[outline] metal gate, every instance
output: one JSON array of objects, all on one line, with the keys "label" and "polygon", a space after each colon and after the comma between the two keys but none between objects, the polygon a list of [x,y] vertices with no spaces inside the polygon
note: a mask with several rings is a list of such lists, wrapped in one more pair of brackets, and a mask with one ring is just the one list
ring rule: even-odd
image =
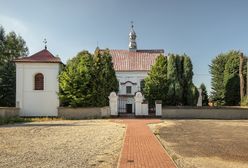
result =
[{"label": "metal gate", "polygon": [[118,99],[118,113],[134,113],[135,111],[134,102],[134,98],[133,96],[125,95],[121,95],[123,96],[119,96]]}]

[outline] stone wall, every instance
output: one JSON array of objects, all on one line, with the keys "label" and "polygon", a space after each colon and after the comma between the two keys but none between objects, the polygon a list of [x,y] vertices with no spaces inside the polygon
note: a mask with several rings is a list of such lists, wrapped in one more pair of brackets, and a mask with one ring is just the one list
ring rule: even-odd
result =
[{"label": "stone wall", "polygon": [[61,107],[59,107],[58,110],[58,117],[60,117],[66,119],[80,119],[97,118],[110,117],[110,111],[109,107],[97,107],[79,108]]},{"label": "stone wall", "polygon": [[186,107],[182,106],[184,107],[163,107],[162,112],[162,118],[177,119],[248,119],[248,108],[234,107]]},{"label": "stone wall", "polygon": [[19,108],[11,107],[0,107],[0,117],[5,118],[14,117],[18,117],[19,115],[20,108],[19,110]]}]

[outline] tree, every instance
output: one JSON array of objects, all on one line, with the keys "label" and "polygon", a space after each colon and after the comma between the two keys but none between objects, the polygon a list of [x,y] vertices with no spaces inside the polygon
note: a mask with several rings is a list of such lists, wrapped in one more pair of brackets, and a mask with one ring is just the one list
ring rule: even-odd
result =
[{"label": "tree", "polygon": [[[152,67],[151,71],[148,73],[148,77],[145,80],[145,86],[144,90],[145,96],[151,104],[154,104],[154,100],[162,100],[164,105],[196,105],[198,97],[198,90],[194,85],[192,81],[193,74],[192,65],[190,58],[186,55],[181,56],[172,54],[169,54],[168,59],[161,55],[157,58],[155,63]],[[167,65],[167,60],[169,61]]]},{"label": "tree", "polygon": [[95,89],[93,89],[94,93],[92,94],[94,94],[96,98],[95,103],[96,101],[98,105],[103,106],[107,105],[109,101],[108,102],[108,97],[110,93],[114,91],[117,92],[119,87],[119,85],[118,81],[116,77],[115,71],[113,67],[112,58],[110,54],[108,49],[100,51],[99,48],[96,48],[93,58],[94,58],[94,75],[95,80],[93,81],[93,85]]},{"label": "tree", "polygon": [[77,56],[70,60],[68,62],[64,70],[60,73],[59,77],[59,81],[60,90],[59,97],[61,101],[61,106],[82,107],[100,107],[108,105],[108,97],[111,91],[118,91],[118,81],[116,77],[112,62],[112,58],[110,55],[108,49],[102,52],[98,49],[96,49],[95,53],[91,55],[88,51],[84,51],[77,54]]},{"label": "tree", "polygon": [[193,81],[193,66],[190,57],[184,54],[183,65],[184,69],[183,70],[184,90],[184,101],[185,105],[196,105],[197,103],[198,97],[199,95],[198,90],[195,85],[194,86],[192,79]]},{"label": "tree", "polygon": [[168,94],[167,92],[168,100],[167,99],[166,104],[172,105],[176,105],[176,96],[175,98],[176,94],[176,84],[178,88],[177,74],[176,63],[176,56],[172,54],[170,54],[168,60],[167,72],[168,84]]},{"label": "tree", "polygon": [[204,106],[208,106],[209,99],[208,98],[208,94],[206,88],[206,86],[202,83],[200,86],[200,87],[202,91],[202,105]]},{"label": "tree", "polygon": [[228,58],[227,58],[226,54],[221,54],[212,60],[211,66],[210,64],[209,67],[210,67],[211,81],[212,89],[211,96],[214,102],[215,101],[220,105],[224,104],[224,95],[225,91],[224,84],[224,75],[225,65],[227,61]]},{"label": "tree", "polygon": [[0,106],[15,106],[15,92],[16,84],[15,65],[13,61],[13,60],[22,56],[27,56],[28,54],[28,49],[25,42],[22,38],[21,36],[17,36],[14,32],[11,32],[6,35],[5,34],[4,28],[0,26]]},{"label": "tree", "polygon": [[239,105],[241,99],[240,98],[240,86],[239,69],[240,61],[239,57],[241,53],[238,51],[232,51],[227,54],[228,59],[225,65],[224,76],[224,95],[225,105]]},{"label": "tree", "polygon": [[[223,105],[239,105],[240,103],[241,90],[247,85],[247,82],[245,82],[247,71],[246,65],[242,62],[246,62],[247,58],[243,57],[243,61],[240,60],[241,54],[241,53],[242,52],[233,50],[226,53],[223,53],[219,55],[214,59],[213,58],[212,63],[210,66],[210,72],[212,76],[212,88],[213,92],[211,92],[211,96],[215,102],[216,100],[218,104]],[[242,81],[244,83],[240,83],[241,79],[241,78],[245,77]]]},{"label": "tree", "polygon": [[167,83],[167,58],[163,55],[161,55],[157,57],[155,62],[150,71],[148,74],[148,77],[145,78],[144,94],[145,98],[148,99],[148,100],[150,104],[154,104],[155,100],[161,100],[164,102],[168,101],[167,100],[167,92],[168,88]]},{"label": "tree", "polygon": [[87,51],[83,51],[79,53],[78,52],[77,56],[68,61],[66,66],[59,76],[59,87],[60,89],[59,96],[61,103],[62,107],[63,106],[79,107],[92,106],[92,102],[94,102],[94,98],[92,94],[92,90],[93,70],[93,58],[91,54]]}]

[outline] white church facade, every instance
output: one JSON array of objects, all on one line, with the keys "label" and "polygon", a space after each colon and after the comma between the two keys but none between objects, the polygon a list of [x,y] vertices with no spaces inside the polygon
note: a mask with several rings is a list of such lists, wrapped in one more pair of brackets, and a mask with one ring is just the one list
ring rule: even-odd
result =
[{"label": "white church facade", "polygon": [[59,92],[58,74],[60,69],[61,61],[58,57],[53,56],[47,49],[45,49],[29,57],[25,57],[15,60],[16,66],[16,107],[20,108],[20,116],[57,116],[58,114],[59,101],[57,93]]},{"label": "white church facade", "polygon": [[[59,92],[58,76],[62,62],[59,58],[54,56],[45,48],[45,49],[33,55],[15,60],[16,66],[16,106],[20,108],[20,116],[57,116],[58,114],[59,101],[57,93]],[[119,84],[119,90],[118,95],[120,100],[118,106],[118,113],[135,113],[134,96],[138,91],[141,91],[141,86],[144,79],[147,76],[149,71],[154,63],[156,58],[161,54],[164,54],[164,50],[160,49],[150,50],[152,49],[144,50],[137,50],[136,35],[132,25],[129,35],[129,50],[109,50],[112,57],[113,64]]]}]

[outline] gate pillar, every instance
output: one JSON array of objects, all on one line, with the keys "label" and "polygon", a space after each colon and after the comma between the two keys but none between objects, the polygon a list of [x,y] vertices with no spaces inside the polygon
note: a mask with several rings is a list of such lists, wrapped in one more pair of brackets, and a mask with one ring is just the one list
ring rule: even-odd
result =
[{"label": "gate pillar", "polygon": [[141,92],[137,92],[135,95],[134,99],[135,101],[135,115],[139,116],[140,114],[140,116],[143,115],[142,112],[142,103],[144,99],[144,98]]},{"label": "gate pillar", "polygon": [[155,111],[156,116],[161,116],[162,114],[162,101],[161,100],[157,100],[155,101],[155,105],[156,113]]},{"label": "gate pillar", "polygon": [[117,116],[118,114],[118,97],[115,92],[111,92],[108,98],[109,98],[109,100],[110,112],[111,116]]}]

